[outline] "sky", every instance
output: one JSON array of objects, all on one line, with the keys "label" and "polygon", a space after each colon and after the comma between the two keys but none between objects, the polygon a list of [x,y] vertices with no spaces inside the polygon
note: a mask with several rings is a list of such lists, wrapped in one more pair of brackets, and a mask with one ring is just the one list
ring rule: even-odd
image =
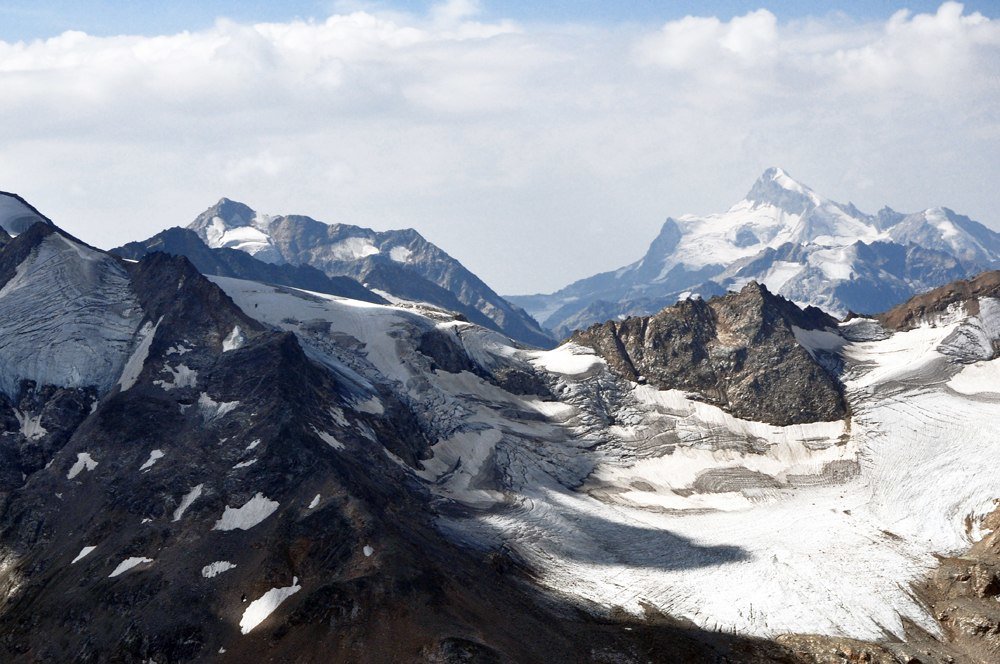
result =
[{"label": "sky", "polygon": [[827,197],[873,212],[885,205],[907,212],[942,205],[1000,229],[1000,2],[908,2],[570,2],[386,2],[293,0],[284,2],[0,1],[0,189],[19,193],[72,234],[105,249],[188,222],[224,195],[271,214],[297,214],[380,229],[414,227],[504,294],[544,292],[639,259],[667,216],[723,211],[742,197],[765,168],[777,165]]}]

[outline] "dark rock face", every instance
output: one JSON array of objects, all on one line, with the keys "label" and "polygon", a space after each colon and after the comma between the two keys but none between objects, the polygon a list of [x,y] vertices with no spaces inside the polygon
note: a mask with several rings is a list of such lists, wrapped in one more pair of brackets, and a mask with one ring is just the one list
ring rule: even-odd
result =
[{"label": "dark rock face", "polygon": [[287,286],[375,303],[385,304],[386,300],[367,289],[349,277],[330,277],[319,270],[308,265],[274,264],[259,260],[242,251],[226,248],[213,249],[207,246],[193,230],[172,227],[142,242],[133,242],[111,250],[113,254],[136,261],[153,252],[160,252],[187,257],[202,274],[243,279]]},{"label": "dark rock face", "polygon": [[795,340],[792,326],[811,331],[836,326],[836,321],[813,306],[804,310],[753,282],[741,291],[707,301],[688,299],[653,316],[606,322],[574,335],[570,340],[594,348],[617,374],[630,380],[647,382],[661,389],[688,390],[740,417],[778,425],[837,420],[848,415],[840,381]]},{"label": "dark rock face", "polygon": [[[0,403],[0,455],[5,461],[0,487],[0,660],[12,662],[344,662],[721,661],[720,657],[750,662],[795,661],[790,650],[768,642],[706,633],[660,618],[612,620],[595,618],[576,606],[542,599],[525,571],[498,552],[470,550],[449,542],[434,526],[434,504],[422,486],[398,464],[418,465],[428,446],[406,405],[381,394],[385,412],[378,415],[356,409],[357,379],[311,361],[292,333],[274,331],[249,318],[184,258],[155,252],[128,267],[133,292],[154,332],[136,382],[103,393],[24,384],[18,398]],[[440,370],[469,370],[452,338],[428,338],[423,347]],[[293,591],[260,626],[246,630],[246,609],[276,588]],[[231,529],[220,529],[227,515],[256,504],[268,510],[243,515]],[[534,390],[533,377],[508,374],[497,379]],[[36,415],[43,432],[21,424],[22,413]],[[237,326],[241,332],[239,344],[223,345]]]}]

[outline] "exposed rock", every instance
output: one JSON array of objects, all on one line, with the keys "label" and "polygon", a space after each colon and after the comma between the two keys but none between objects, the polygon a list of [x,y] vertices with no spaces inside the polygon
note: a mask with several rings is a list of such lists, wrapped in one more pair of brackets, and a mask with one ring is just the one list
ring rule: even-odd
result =
[{"label": "exposed rock", "polygon": [[950,307],[961,306],[969,314],[978,314],[978,299],[982,297],[1000,297],[1000,271],[991,271],[980,274],[972,279],[956,281],[914,297],[877,317],[888,328],[894,330],[906,330],[914,328],[924,321],[945,313]]},{"label": "exposed rock", "polygon": [[260,215],[245,205],[224,198],[196,218],[189,227],[211,247],[230,247],[244,251],[268,262],[313,266],[331,277],[348,276],[368,287],[403,299],[429,303],[462,314],[474,323],[500,331],[514,339],[533,346],[550,347],[553,341],[532,317],[497,294],[492,289],[455,259],[411,229],[380,232],[347,224],[328,224],[300,215],[276,216]]},{"label": "exposed rock", "polygon": [[594,348],[618,375],[662,389],[679,389],[694,393],[740,417],[780,425],[842,419],[848,413],[840,381],[796,341],[793,326],[806,330],[834,329],[837,321],[815,308],[802,309],[754,282],[741,291],[707,301],[689,298],[652,316],[610,321],[574,335],[571,341]]},{"label": "exposed rock", "polygon": [[142,242],[133,242],[111,250],[113,254],[129,259],[138,260],[155,251],[183,256],[189,259],[202,274],[230,277],[287,286],[364,301],[385,304],[386,300],[367,289],[351,278],[340,276],[330,277],[310,265],[275,264],[262,261],[245,252],[229,248],[209,248],[192,229],[170,228]]}]

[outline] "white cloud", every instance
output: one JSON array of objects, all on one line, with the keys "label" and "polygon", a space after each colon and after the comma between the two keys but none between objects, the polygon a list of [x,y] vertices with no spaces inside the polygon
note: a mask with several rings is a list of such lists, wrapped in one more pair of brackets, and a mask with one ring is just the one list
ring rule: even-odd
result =
[{"label": "white cloud", "polygon": [[1000,24],[948,2],[931,14],[898,13],[884,23],[857,23],[840,15],[783,22],[766,8],[727,20],[687,17],[659,26],[520,25],[511,21],[484,22],[476,2],[452,0],[421,16],[381,12],[358,4],[325,20],[246,25],[223,21],[204,31],[149,37],[96,37],[73,31],[45,41],[0,44],[0,189],[18,191],[72,232],[103,247],[185,223],[224,194],[269,213],[295,213],[383,228],[413,225],[503,292],[549,289],[638,258],[666,215],[718,210],[737,200],[765,166],[781,164],[823,193],[872,209],[885,203],[906,209],[945,204],[994,226],[1000,223],[994,180],[1000,161]]}]

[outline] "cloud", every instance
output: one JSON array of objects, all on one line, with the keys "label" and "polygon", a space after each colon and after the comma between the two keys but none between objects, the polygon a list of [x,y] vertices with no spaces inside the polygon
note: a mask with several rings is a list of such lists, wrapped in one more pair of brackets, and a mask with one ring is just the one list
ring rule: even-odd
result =
[{"label": "cloud", "polygon": [[78,236],[105,247],[186,222],[224,194],[269,213],[294,213],[381,228],[414,226],[503,292],[543,290],[638,259],[666,215],[715,211],[737,200],[765,166],[780,164],[823,193],[873,209],[885,203],[909,210],[943,203],[996,227],[1000,205],[992,181],[1000,164],[1000,24],[949,2],[930,14],[898,13],[883,23],[859,22],[837,15],[783,22],[766,8],[732,18],[686,17],[659,26],[523,24],[508,20],[485,20],[475,1],[451,0],[417,16],[354,2],[329,18],[249,25],[224,20],[203,31],[155,36],[94,37],[77,31],[34,42],[0,43],[0,189],[18,191]]}]

